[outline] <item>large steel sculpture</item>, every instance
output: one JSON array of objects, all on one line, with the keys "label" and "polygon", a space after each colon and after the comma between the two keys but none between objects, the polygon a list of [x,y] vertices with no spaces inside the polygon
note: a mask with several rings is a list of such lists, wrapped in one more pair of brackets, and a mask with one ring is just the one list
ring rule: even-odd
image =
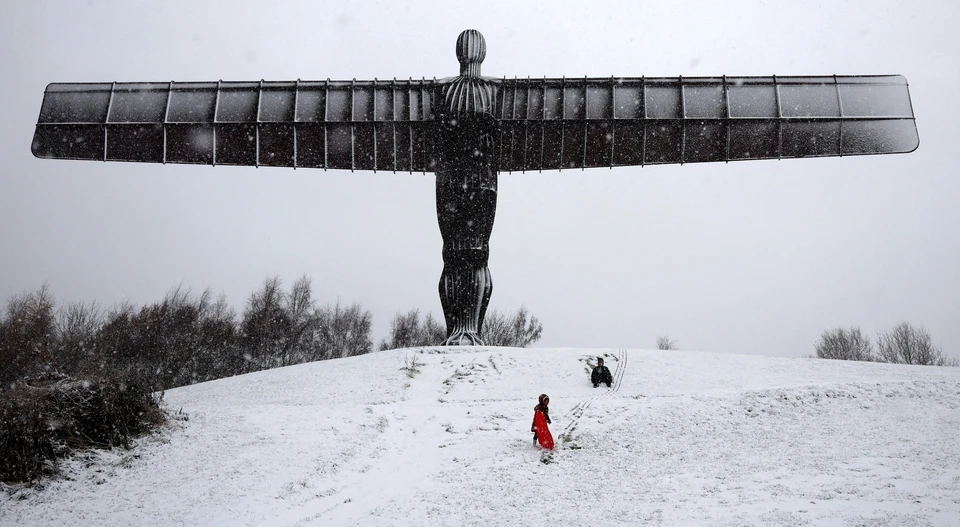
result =
[{"label": "large steel sculpture", "polygon": [[498,172],[681,163],[913,152],[919,142],[906,81],[902,76],[727,77],[514,79],[482,77],[479,70],[485,55],[485,41],[479,32],[470,29],[459,36],[456,47],[460,76],[438,80],[139,83],[57,83],[47,86],[32,146],[33,155],[41,158],[424,172],[436,173],[436,205],[443,246],[444,265],[439,288],[450,345],[477,344],[493,284],[487,264],[496,205]]}]

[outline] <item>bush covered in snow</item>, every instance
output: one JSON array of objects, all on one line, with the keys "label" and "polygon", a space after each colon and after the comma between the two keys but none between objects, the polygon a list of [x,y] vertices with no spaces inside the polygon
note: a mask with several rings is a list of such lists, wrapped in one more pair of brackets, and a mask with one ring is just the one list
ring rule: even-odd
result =
[{"label": "bush covered in snow", "polygon": [[35,377],[18,381],[12,388],[5,391],[0,402],[0,480],[7,483],[31,481],[57,472],[58,461],[79,450],[94,448],[129,447],[131,439],[156,428],[165,421],[157,396],[135,385],[128,384],[115,377],[75,379],[59,374],[44,374]]}]

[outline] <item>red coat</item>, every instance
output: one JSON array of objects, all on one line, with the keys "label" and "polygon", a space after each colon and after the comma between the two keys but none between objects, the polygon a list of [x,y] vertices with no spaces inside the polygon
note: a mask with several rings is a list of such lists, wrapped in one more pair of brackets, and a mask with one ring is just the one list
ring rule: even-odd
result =
[{"label": "red coat", "polygon": [[535,440],[539,442],[540,446],[548,450],[554,450],[554,441],[548,427],[546,414],[542,411],[538,409],[535,413],[533,427],[535,434]]},{"label": "red coat", "polygon": [[545,420],[547,424],[552,424],[549,415],[549,407],[541,403],[535,406],[535,411],[534,422],[531,427],[531,432],[536,432],[535,423],[536,425],[536,412],[542,412],[544,416]]}]

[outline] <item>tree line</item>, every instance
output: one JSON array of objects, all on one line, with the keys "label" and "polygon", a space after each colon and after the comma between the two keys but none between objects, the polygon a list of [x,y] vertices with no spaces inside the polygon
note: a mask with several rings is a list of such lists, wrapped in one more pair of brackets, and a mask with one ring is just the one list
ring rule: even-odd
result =
[{"label": "tree line", "polygon": [[[111,373],[148,390],[161,390],[256,371],[314,361],[362,355],[375,350],[371,335],[373,315],[358,303],[318,305],[312,294],[310,277],[302,276],[286,290],[278,277],[269,277],[249,297],[240,315],[227,302],[224,294],[216,295],[208,289],[196,294],[182,287],[173,288],[162,300],[138,308],[126,301],[106,309],[95,302],[77,302],[58,307],[47,284],[32,293],[11,296],[0,319],[0,390],[8,389],[20,378],[52,372],[79,378]],[[393,316],[389,336],[379,343],[378,350],[440,344],[445,336],[445,328],[428,313],[422,316],[418,308]],[[540,339],[543,326],[523,307],[510,315],[493,310],[487,317],[483,335],[489,345],[526,347]]]},{"label": "tree line", "polygon": [[960,359],[946,356],[941,348],[935,345],[929,332],[924,328],[914,326],[907,322],[901,322],[888,331],[878,332],[875,348],[869,337],[858,326],[841,327],[825,331],[815,345],[816,358],[844,360],[867,361],[901,364],[945,366],[960,366]]}]

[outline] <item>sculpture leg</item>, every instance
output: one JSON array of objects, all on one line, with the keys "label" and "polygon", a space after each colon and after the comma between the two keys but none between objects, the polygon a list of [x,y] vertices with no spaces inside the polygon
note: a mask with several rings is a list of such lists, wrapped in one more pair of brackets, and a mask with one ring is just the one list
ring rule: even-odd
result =
[{"label": "sculpture leg", "polygon": [[491,274],[487,265],[489,253],[488,245],[496,203],[496,191],[484,190],[464,192],[461,186],[455,185],[450,188],[438,182],[438,200],[445,205],[437,214],[444,239],[443,261],[444,266],[439,285],[439,292],[447,328],[447,338],[443,345],[482,345],[481,336],[483,320],[493,289]]},{"label": "sculpture leg", "polygon": [[492,281],[488,267],[477,269],[469,265],[452,267],[445,265],[440,282],[440,295],[449,334],[443,345],[482,345],[481,335],[483,318],[492,292]]}]

